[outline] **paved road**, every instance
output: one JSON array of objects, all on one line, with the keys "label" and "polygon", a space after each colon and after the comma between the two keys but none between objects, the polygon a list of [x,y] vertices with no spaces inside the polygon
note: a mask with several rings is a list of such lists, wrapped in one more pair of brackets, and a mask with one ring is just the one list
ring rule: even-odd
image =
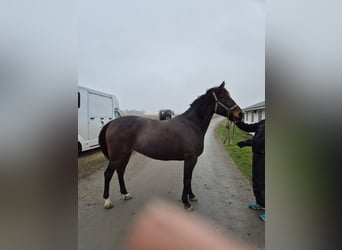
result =
[{"label": "paved road", "polygon": [[[132,221],[144,205],[153,198],[158,197],[171,202],[182,207],[180,200],[182,189],[183,162],[171,161],[161,161],[153,160],[142,155],[134,153],[126,169],[125,179],[127,188],[134,198],[128,201],[120,200],[119,186],[116,173],[113,177],[110,189],[110,196],[115,208],[108,210],[104,210],[102,197],[103,187],[103,169],[79,181],[78,216],[78,247],[82,250],[122,249],[122,244]],[[197,203],[193,202],[194,212],[209,219],[218,230],[224,232],[232,232],[239,238],[247,242],[256,249],[264,249],[265,241],[265,224],[258,217],[258,212],[248,209],[248,203],[254,200],[250,184],[241,174],[230,157],[223,149],[222,145],[217,140],[215,134],[215,126],[223,119],[217,118],[212,120],[206,135],[204,151],[199,158],[193,173],[192,189],[199,199]]]}]

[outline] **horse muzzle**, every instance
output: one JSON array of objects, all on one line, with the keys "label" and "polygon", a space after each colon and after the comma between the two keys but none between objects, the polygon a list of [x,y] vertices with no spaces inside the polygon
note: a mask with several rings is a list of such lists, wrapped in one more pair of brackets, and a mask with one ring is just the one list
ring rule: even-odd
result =
[{"label": "horse muzzle", "polygon": [[234,110],[230,111],[228,118],[229,119],[234,122],[239,121],[241,121],[243,118],[243,113],[241,109],[239,108],[241,107],[236,107]]}]

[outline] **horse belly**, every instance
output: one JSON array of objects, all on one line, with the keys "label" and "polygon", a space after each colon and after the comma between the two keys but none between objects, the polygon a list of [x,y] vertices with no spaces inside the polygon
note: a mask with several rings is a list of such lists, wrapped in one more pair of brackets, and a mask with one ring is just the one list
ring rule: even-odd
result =
[{"label": "horse belly", "polygon": [[159,160],[184,160],[184,152],[182,147],[179,143],[173,142],[170,139],[166,138],[150,138],[150,139],[142,141],[137,140],[137,143],[134,149],[134,150],[151,158]]}]

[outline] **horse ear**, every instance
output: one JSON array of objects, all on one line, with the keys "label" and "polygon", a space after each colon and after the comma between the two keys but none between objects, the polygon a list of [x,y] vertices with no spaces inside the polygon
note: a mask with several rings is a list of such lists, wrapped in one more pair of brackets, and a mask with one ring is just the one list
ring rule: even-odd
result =
[{"label": "horse ear", "polygon": [[223,81],[219,87],[222,88],[226,87],[225,86],[225,81]]}]

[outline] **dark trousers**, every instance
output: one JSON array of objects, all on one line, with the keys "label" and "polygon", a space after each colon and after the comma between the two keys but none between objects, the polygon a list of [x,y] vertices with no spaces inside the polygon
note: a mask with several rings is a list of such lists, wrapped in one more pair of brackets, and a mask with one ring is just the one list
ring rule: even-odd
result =
[{"label": "dark trousers", "polygon": [[256,199],[256,202],[263,207],[265,207],[265,155],[263,154],[253,153],[252,170],[253,191]]}]

